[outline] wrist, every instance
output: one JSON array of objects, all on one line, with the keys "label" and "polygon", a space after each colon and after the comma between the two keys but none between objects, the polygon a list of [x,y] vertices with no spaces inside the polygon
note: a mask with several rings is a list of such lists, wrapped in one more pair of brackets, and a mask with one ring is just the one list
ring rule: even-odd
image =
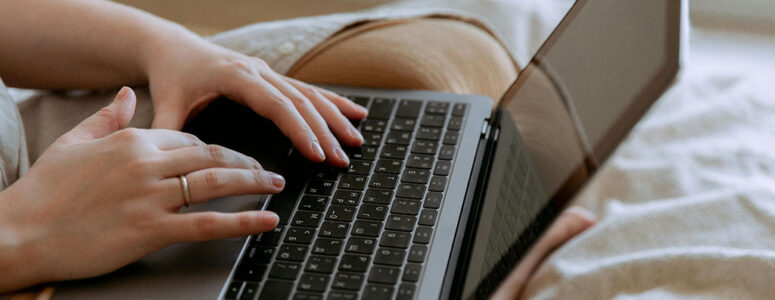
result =
[{"label": "wrist", "polygon": [[42,274],[41,270],[42,262],[42,258],[31,237],[26,231],[32,229],[21,223],[22,218],[16,217],[20,214],[14,214],[10,213],[17,203],[26,201],[17,197],[10,188],[0,192],[0,273],[5,275],[3,280],[0,280],[0,294],[24,288],[41,283],[47,280]]},{"label": "wrist", "polygon": [[138,62],[139,68],[145,77],[146,82],[149,81],[155,68],[164,68],[165,63],[171,56],[179,54],[182,50],[186,49],[188,44],[201,41],[201,37],[181,25],[171,22],[165,20],[159,19],[159,26],[154,26],[154,28],[149,28],[145,36],[144,41],[140,47]]}]

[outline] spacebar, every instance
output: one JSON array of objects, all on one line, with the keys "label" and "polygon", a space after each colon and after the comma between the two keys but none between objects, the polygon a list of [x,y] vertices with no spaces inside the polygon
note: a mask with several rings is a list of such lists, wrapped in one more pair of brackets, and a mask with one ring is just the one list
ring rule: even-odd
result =
[{"label": "spacebar", "polygon": [[272,211],[278,214],[280,220],[278,224],[287,224],[306,183],[309,178],[309,173],[301,170],[309,170],[309,167],[301,167],[300,164],[291,164],[295,166],[288,168],[283,168],[289,172],[279,172],[285,177],[286,183],[284,190],[280,193],[272,196],[267,200],[269,201],[266,210]]}]

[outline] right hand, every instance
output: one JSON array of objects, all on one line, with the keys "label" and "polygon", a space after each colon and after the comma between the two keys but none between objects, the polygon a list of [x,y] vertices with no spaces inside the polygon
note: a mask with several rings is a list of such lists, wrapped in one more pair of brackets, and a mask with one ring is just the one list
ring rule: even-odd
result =
[{"label": "right hand", "polygon": [[278,215],[266,211],[177,213],[184,201],[178,175],[187,175],[192,204],[230,195],[276,193],[284,188],[284,180],[281,176],[264,170],[254,159],[223,147],[205,144],[192,135],[175,131],[156,129],[149,130],[126,128],[134,113],[135,97],[131,89],[124,87],[111,104],[85,120],[60,138],[48,149],[23,177],[0,194],[0,292],[13,290],[44,282],[75,279],[106,274],[173,243],[227,238],[255,234],[270,230],[278,224]]}]

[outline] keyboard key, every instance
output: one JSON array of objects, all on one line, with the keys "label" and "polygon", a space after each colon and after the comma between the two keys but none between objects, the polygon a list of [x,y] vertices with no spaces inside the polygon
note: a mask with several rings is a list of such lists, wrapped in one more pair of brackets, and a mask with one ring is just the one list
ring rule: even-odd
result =
[{"label": "keyboard key", "polygon": [[269,262],[271,258],[275,251],[275,247],[259,246],[252,246],[247,251],[246,257],[244,258],[247,263],[260,264],[265,264]]},{"label": "keyboard key", "polygon": [[260,265],[241,263],[237,268],[235,272],[234,280],[259,282],[262,281],[264,275],[268,269],[267,265],[261,264]]},{"label": "keyboard key", "polygon": [[266,210],[274,212],[278,214],[279,218],[279,224],[282,225],[287,224],[294,209],[302,190],[298,187],[296,191],[291,191],[292,187],[285,186],[287,187],[280,194],[274,195],[270,198]]},{"label": "keyboard key", "polygon": [[224,297],[226,299],[237,299],[237,297],[239,293],[242,288],[243,282],[239,281],[232,281],[230,284]]},{"label": "keyboard key", "polygon": [[448,130],[453,131],[458,131],[462,128],[463,118],[461,117],[451,117],[449,121],[447,127]]},{"label": "keyboard key", "polygon": [[432,141],[416,140],[413,145],[411,151],[412,153],[421,154],[435,155],[436,153],[437,147],[437,143]]},{"label": "keyboard key", "polygon": [[422,270],[422,265],[413,263],[408,263],[404,268],[404,270],[402,280],[404,281],[413,282],[417,282],[419,279],[420,274]]},{"label": "keyboard key", "polygon": [[299,205],[299,209],[317,211],[323,211],[328,203],[328,197],[324,196],[308,196],[304,195]]},{"label": "keyboard key", "polygon": [[365,147],[353,148],[349,148],[347,152],[351,159],[358,159],[369,160],[373,161],[376,157],[378,149],[377,147],[371,147],[363,146]]},{"label": "keyboard key", "polygon": [[388,286],[367,284],[364,289],[362,295],[362,299],[377,300],[390,300],[393,298],[394,288],[393,286]]},{"label": "keyboard key", "polygon": [[344,222],[349,222],[353,220],[355,214],[356,208],[352,206],[332,205],[329,208],[326,216],[326,220]]},{"label": "keyboard key", "polygon": [[443,176],[438,176],[434,175],[431,179],[427,189],[430,191],[436,192],[440,192],[444,191],[446,185],[447,179],[447,177]]},{"label": "keyboard key", "polygon": [[325,167],[323,167],[313,172],[312,178],[318,180],[325,180],[336,181],[340,172],[340,169]]},{"label": "keyboard key", "polygon": [[380,204],[388,204],[392,201],[393,195],[393,190],[369,188],[366,192],[363,202],[365,203]]},{"label": "keyboard key", "polygon": [[399,266],[399,267],[403,264],[404,258],[406,255],[406,251],[401,249],[397,249],[387,248],[380,247],[377,251],[374,259],[374,263],[376,264],[394,266]]},{"label": "keyboard key", "polygon": [[413,132],[416,124],[416,119],[412,118],[411,119],[407,118],[397,118],[393,120],[393,121],[390,128],[392,131],[404,131]]},{"label": "keyboard key", "polygon": [[448,145],[442,145],[438,157],[441,160],[451,160],[454,158],[455,150],[454,146]]},{"label": "keyboard key", "polygon": [[358,212],[358,219],[378,220],[380,221],[384,220],[387,213],[388,207],[386,206],[380,205],[362,204]]},{"label": "keyboard key", "polygon": [[421,202],[417,200],[405,199],[399,198],[394,200],[392,207],[390,212],[394,214],[415,215],[419,212],[421,206]]},{"label": "keyboard key", "polygon": [[364,160],[351,160],[351,162],[345,172],[349,174],[366,175],[370,174],[370,173],[373,163],[372,161]]},{"label": "keyboard key", "polygon": [[439,128],[443,127],[446,120],[446,116],[444,115],[437,115],[425,114],[421,119],[420,124],[421,126],[430,127],[434,127]]},{"label": "keyboard key", "polygon": [[288,299],[293,289],[294,281],[275,280],[271,279],[265,282],[260,295],[259,298],[264,299]]},{"label": "keyboard key", "polygon": [[324,237],[341,238],[345,238],[350,225],[346,223],[342,223],[326,221],[322,225],[318,234],[319,236]]},{"label": "keyboard key", "polygon": [[244,288],[241,297],[240,295],[240,299],[245,300],[253,300],[255,297],[258,291],[258,287],[259,287],[258,283],[247,283]]},{"label": "keyboard key", "polygon": [[433,226],[435,223],[438,211],[431,209],[423,209],[420,215],[419,224],[422,225],[429,226]]},{"label": "keyboard key", "polygon": [[306,211],[297,211],[295,215],[291,224],[295,226],[308,227],[318,227],[322,217],[322,213],[318,212]]},{"label": "keyboard key", "polygon": [[441,128],[427,127],[420,127],[416,135],[416,138],[422,140],[428,140],[437,141],[441,139],[441,132],[442,132]]},{"label": "keyboard key", "polygon": [[398,188],[395,196],[405,198],[422,199],[423,197],[427,186],[421,184],[401,183]]},{"label": "keyboard key", "polygon": [[363,122],[362,129],[360,129],[364,132],[376,132],[380,133],[384,132],[387,126],[387,120],[368,119]]},{"label": "keyboard key", "polygon": [[381,155],[379,155],[383,158],[402,159],[404,159],[406,155],[408,148],[408,146],[404,145],[386,145],[382,147]]},{"label": "keyboard key", "polygon": [[396,296],[396,300],[413,300],[415,292],[416,286],[415,284],[407,283],[403,283],[399,286],[398,291]]},{"label": "keyboard key", "polygon": [[409,145],[410,141],[411,141],[412,133],[410,132],[391,131],[387,135],[385,142],[386,144],[397,145]]},{"label": "keyboard key", "polygon": [[398,175],[394,174],[383,174],[377,173],[372,176],[369,186],[375,188],[394,189],[397,183],[398,179]]},{"label": "keyboard key", "polygon": [[384,159],[379,159],[376,165],[375,172],[379,173],[383,173],[398,174],[400,171],[403,164],[402,160]]},{"label": "keyboard key", "polygon": [[386,223],[385,228],[391,230],[406,231],[410,232],[414,230],[414,227],[418,219],[414,216],[391,214],[388,218]]},{"label": "keyboard key", "polygon": [[292,299],[295,300],[321,300],[325,299],[323,294],[319,293],[303,292],[298,292],[296,293],[295,293]]},{"label": "keyboard key", "polygon": [[339,267],[339,270],[342,271],[361,272],[361,273],[365,272],[368,268],[370,260],[370,257],[361,255],[347,254],[343,254]]},{"label": "keyboard key", "polygon": [[347,96],[348,100],[349,99],[353,102],[365,108],[367,107],[369,102],[369,98],[368,97],[352,96]]},{"label": "keyboard key", "polygon": [[340,273],[335,274],[332,286],[333,289],[339,289],[356,291],[360,290],[364,280],[364,276],[362,274],[352,273]]},{"label": "keyboard key", "polygon": [[303,261],[309,248],[308,246],[296,245],[282,245],[279,250],[277,255],[277,259],[284,260],[299,262]]},{"label": "keyboard key", "polygon": [[319,238],[315,242],[312,248],[312,253],[316,254],[337,256],[341,253],[341,249],[343,244],[343,240],[338,239]]},{"label": "keyboard key", "polygon": [[324,195],[326,196],[331,195],[335,182],[333,181],[328,181],[312,180],[308,185],[306,191],[307,194],[320,195]]},{"label": "keyboard key", "polygon": [[430,174],[429,170],[425,169],[413,168],[406,168],[403,173],[401,179],[402,182],[416,183],[427,184]]},{"label": "keyboard key", "polygon": [[355,237],[350,237],[347,244],[345,252],[364,254],[369,254],[373,253],[375,248],[376,240],[371,238]]},{"label": "keyboard key", "polygon": [[310,244],[315,234],[315,230],[310,228],[296,227],[291,227],[288,232],[285,238],[285,242],[291,243],[306,244]]},{"label": "keyboard key", "polygon": [[330,279],[329,275],[322,275],[306,273],[301,276],[297,289],[302,290],[302,291],[323,292],[325,291],[327,286]]},{"label": "keyboard key", "polygon": [[413,241],[414,243],[423,244],[429,244],[432,234],[432,227],[420,226],[415,230],[415,232]]},{"label": "keyboard key", "polygon": [[449,175],[451,167],[451,161],[439,161],[435,164],[437,165],[434,167],[434,175],[438,175],[445,176]]},{"label": "keyboard key", "polygon": [[256,237],[253,241],[253,245],[261,245],[272,246],[277,245],[279,241],[284,230],[284,226],[277,226],[272,230],[261,234],[256,236]]},{"label": "keyboard key", "polygon": [[457,103],[453,105],[452,110],[452,116],[461,117],[465,115],[467,104],[463,103]]},{"label": "keyboard key", "polygon": [[357,300],[359,295],[355,292],[351,292],[339,291],[334,290],[329,292],[326,299],[329,300]]},{"label": "keyboard key", "polygon": [[432,101],[427,103],[425,111],[426,114],[435,114],[446,115],[448,111],[449,107],[449,102],[444,102]]},{"label": "keyboard key", "polygon": [[363,146],[379,146],[381,143],[383,135],[383,133],[365,132],[367,133],[361,133],[364,138]]},{"label": "keyboard key", "polygon": [[408,247],[411,239],[411,233],[406,232],[394,231],[385,231],[382,236],[380,242],[380,246],[399,248],[403,248],[404,249]]},{"label": "keyboard key", "polygon": [[415,154],[411,154],[407,162],[407,167],[416,168],[427,169],[431,169],[434,161],[434,157],[430,155]]},{"label": "keyboard key", "polygon": [[[372,283],[391,284],[395,284],[397,281],[401,271],[399,268],[380,266],[373,266],[369,272],[368,281]],[[363,296],[367,299],[372,299],[369,297]]]},{"label": "keyboard key", "polygon": [[407,260],[411,262],[420,263],[424,262],[425,257],[427,252],[427,246],[423,245],[412,245],[412,246],[409,251],[409,256],[408,254]]},{"label": "keyboard key", "polygon": [[376,98],[372,103],[368,113],[368,119],[389,119],[391,115],[395,101],[394,99],[384,98]]},{"label": "keyboard key", "polygon": [[381,229],[382,229],[382,222],[374,221],[357,220],[354,224],[351,235],[365,236],[372,237],[378,237]]},{"label": "keyboard key", "polygon": [[422,105],[422,101],[410,100],[402,100],[399,104],[396,113],[396,117],[411,118],[416,119],[419,115]]},{"label": "keyboard key", "polygon": [[443,144],[448,145],[456,145],[458,142],[459,133],[455,131],[447,131],[444,136],[443,143]]},{"label": "keyboard key", "polygon": [[443,198],[443,194],[438,192],[430,192],[428,193],[427,193],[424,200],[423,205],[424,208],[431,208],[436,209],[440,207]]},{"label": "keyboard key", "polygon": [[334,257],[326,256],[312,255],[308,260],[305,268],[305,272],[309,272],[327,274],[332,274],[335,269],[338,260]]},{"label": "keyboard key", "polygon": [[345,174],[340,181],[339,186],[340,189],[344,189],[361,191],[365,188],[367,177],[365,176],[353,175],[349,174]]},{"label": "keyboard key", "polygon": [[295,280],[297,277],[301,269],[301,264],[281,261],[277,261],[273,263],[273,264],[268,276],[271,278],[282,279]]},{"label": "keyboard key", "polygon": [[360,197],[361,199],[362,192],[351,191],[347,191],[339,190],[341,191],[336,191],[333,197],[332,204],[343,205],[357,206],[360,202]]}]

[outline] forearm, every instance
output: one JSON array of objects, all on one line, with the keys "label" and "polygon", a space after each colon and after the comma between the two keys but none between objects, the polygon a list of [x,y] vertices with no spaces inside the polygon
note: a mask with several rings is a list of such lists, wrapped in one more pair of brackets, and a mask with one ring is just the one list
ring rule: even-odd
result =
[{"label": "forearm", "polygon": [[0,46],[0,75],[9,86],[51,89],[84,88],[98,88],[122,85],[142,84],[147,82],[146,69],[159,45],[170,40],[196,38],[196,35],[176,24],[130,7],[108,1],[88,0],[49,1],[39,0],[7,0],[0,2]]}]

